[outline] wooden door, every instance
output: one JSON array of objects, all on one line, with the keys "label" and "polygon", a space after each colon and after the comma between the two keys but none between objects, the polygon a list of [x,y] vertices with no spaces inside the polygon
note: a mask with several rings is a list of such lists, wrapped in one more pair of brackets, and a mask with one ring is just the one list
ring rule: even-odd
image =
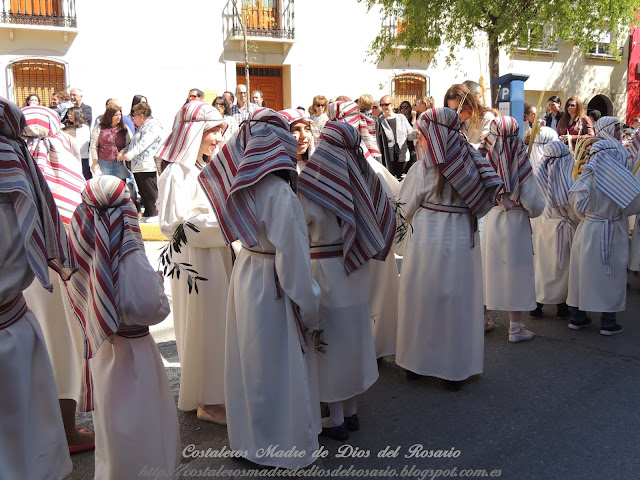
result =
[{"label": "wooden door", "polygon": [[242,11],[242,16],[243,22],[248,29],[252,29],[269,30],[277,28],[277,20],[278,16],[277,5],[277,0],[251,0],[247,2],[243,2]]},{"label": "wooden door", "polygon": [[[277,111],[283,109],[283,92],[282,67],[258,67],[250,66],[250,92],[248,92],[248,101],[251,101],[251,92],[257,90],[263,91],[264,101],[266,106]],[[237,84],[245,84],[245,71],[244,66],[237,66]]]}]

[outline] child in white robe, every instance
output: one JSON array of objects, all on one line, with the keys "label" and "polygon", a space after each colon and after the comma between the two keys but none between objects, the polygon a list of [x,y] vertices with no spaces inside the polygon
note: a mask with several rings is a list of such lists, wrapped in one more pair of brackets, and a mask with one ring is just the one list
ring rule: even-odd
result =
[{"label": "child in white robe", "polygon": [[517,121],[511,117],[502,116],[492,120],[490,131],[480,147],[480,152],[484,154],[504,183],[499,192],[496,204],[484,219],[481,237],[485,304],[487,309],[508,311],[510,319],[509,341],[514,343],[531,340],[535,334],[525,329],[522,320],[523,314],[536,308],[532,241],[530,219],[540,215],[544,207],[544,201],[540,193],[528,159],[527,150],[519,135],[519,127]]},{"label": "child in white robe", "polygon": [[340,440],[347,440],[350,431],[359,430],[359,419],[356,412],[356,397],[365,391],[377,380],[378,376],[369,309],[369,259],[384,260],[388,254],[395,234],[395,220],[392,207],[380,180],[368,163],[360,146],[360,133],[345,122],[326,122],[318,147],[301,172],[299,180],[299,196],[306,219],[309,235],[313,274],[322,291],[320,306],[320,326],[324,333],[325,353],[318,358],[320,400],[329,404],[330,417],[323,419],[323,435]]},{"label": "child in white robe", "polygon": [[143,468],[156,468],[165,472],[164,478],[174,478],[173,472],[179,464],[180,454],[179,427],[175,403],[158,348],[149,333],[149,326],[161,322],[171,311],[161,278],[150,265],[145,253],[136,211],[124,182],[116,177],[105,175],[91,179],[82,194],[83,203],[78,206],[70,225],[72,247],[81,267],[69,284],[70,301],[85,333],[85,356],[90,359],[94,401],[93,418],[96,436],[95,480],[118,480],[138,477]]},{"label": "child in white robe", "polygon": [[[293,469],[306,466],[316,460],[311,454],[318,448],[318,435],[321,429],[314,341],[309,332],[318,331],[318,312],[319,288],[312,278],[306,225],[302,209],[293,189],[297,182],[297,144],[284,118],[271,109],[263,108],[253,113],[201,173],[199,180],[218,217],[226,243],[240,239],[242,246],[232,273],[227,310],[225,379],[228,435],[231,449],[243,452],[243,457],[258,464]],[[271,445],[284,452],[295,447],[297,456],[261,455]]]},{"label": "child in white robe", "polygon": [[22,293],[32,282],[35,277],[50,292],[53,288],[50,272],[54,270],[65,280],[69,279],[74,264],[62,222],[47,183],[20,136],[25,126],[24,116],[16,105],[0,97],[0,381],[4,393],[0,397],[0,414],[2,421],[0,432],[0,479],[60,480],[68,476],[72,469],[53,375],[41,329],[35,315],[28,308]]},{"label": "child in white robe", "polygon": [[629,171],[627,155],[614,141],[602,140],[592,145],[589,160],[584,167],[581,175],[571,188],[569,198],[572,207],[582,220],[576,231],[571,250],[568,297],[567,301],[572,313],[569,328],[577,330],[590,326],[591,320],[584,312],[589,311],[602,312],[600,333],[608,337],[624,331],[616,321],[616,312],[625,310],[626,304],[626,283],[629,252],[627,215],[640,213],[640,184]]}]

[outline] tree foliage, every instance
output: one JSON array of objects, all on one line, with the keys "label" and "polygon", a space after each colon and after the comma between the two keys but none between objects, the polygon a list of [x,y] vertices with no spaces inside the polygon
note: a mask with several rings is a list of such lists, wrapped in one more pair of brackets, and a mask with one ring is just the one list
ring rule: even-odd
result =
[{"label": "tree foliage", "polygon": [[[640,0],[357,0],[367,5],[369,9],[379,6],[384,16],[403,18],[402,28],[382,30],[371,45],[371,51],[378,61],[394,55],[398,46],[402,46],[401,55],[406,59],[417,52],[423,58],[446,44],[448,59],[453,59],[456,46],[474,48],[488,39],[489,45],[489,66],[492,79],[498,75],[498,55],[500,49],[512,50],[516,44],[528,45],[531,38],[543,38],[551,29],[554,39],[574,42],[575,46],[586,51],[594,47],[599,32],[612,32],[612,45],[617,45],[620,39],[628,35],[629,27],[635,18],[635,8],[640,6]],[[617,55],[617,49],[613,49],[612,54]],[[483,31],[486,35],[479,35]]]}]

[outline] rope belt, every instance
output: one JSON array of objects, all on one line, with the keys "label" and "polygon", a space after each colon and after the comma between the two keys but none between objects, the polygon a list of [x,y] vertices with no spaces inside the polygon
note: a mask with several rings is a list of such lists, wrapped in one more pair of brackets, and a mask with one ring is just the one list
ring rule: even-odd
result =
[{"label": "rope belt", "polygon": [[330,244],[332,245],[310,246],[310,255],[311,259],[320,259],[338,257],[343,257],[343,244]]},{"label": "rope belt", "polygon": [[[282,299],[282,294],[280,284],[275,265],[275,252],[267,252],[252,250],[243,246],[243,249],[253,256],[265,259],[269,259],[273,260],[273,271],[276,290],[276,299]],[[293,311],[296,323],[297,331],[301,347],[304,354],[307,350],[307,346],[304,327],[300,315],[298,306],[292,302]]]},{"label": "rope belt", "polygon": [[[595,222],[600,222],[604,224],[601,241],[601,255],[603,263],[607,266],[607,275],[611,275],[611,268],[609,263],[609,259],[613,240],[614,227],[615,227],[614,223],[622,219],[622,214],[611,218],[607,217],[603,217],[590,213],[585,213],[585,220]],[[624,234],[624,228],[622,227],[623,231]]]},{"label": "rope belt", "polygon": [[26,313],[28,309],[26,302],[22,293],[20,293],[12,300],[0,306],[0,330],[6,329],[20,320]]},{"label": "rope belt", "polygon": [[557,260],[559,268],[563,270],[564,256],[566,245],[572,243],[576,227],[569,217],[558,215],[560,216],[552,216],[548,219],[559,219],[560,221],[557,227]]},{"label": "rope belt", "polygon": [[145,336],[149,334],[149,326],[136,326],[120,325],[117,331],[116,330],[116,335],[126,338],[140,338]]},{"label": "rope belt", "polygon": [[435,204],[430,202],[422,202],[420,205],[421,208],[428,210],[447,213],[460,214],[465,214],[469,215],[471,231],[470,240],[470,247],[474,248],[475,244],[474,239],[474,233],[478,230],[478,226],[477,217],[471,213],[470,209],[467,207],[448,205]]}]

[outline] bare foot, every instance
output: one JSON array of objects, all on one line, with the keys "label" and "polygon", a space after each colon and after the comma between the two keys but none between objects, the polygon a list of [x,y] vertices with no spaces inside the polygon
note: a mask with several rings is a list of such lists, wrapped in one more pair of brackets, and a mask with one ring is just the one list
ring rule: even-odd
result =
[{"label": "bare foot", "polygon": [[[226,425],[226,411],[224,403],[219,405],[200,405],[198,409],[198,419],[205,420],[224,425]],[[201,410],[206,415],[201,415]]]}]

